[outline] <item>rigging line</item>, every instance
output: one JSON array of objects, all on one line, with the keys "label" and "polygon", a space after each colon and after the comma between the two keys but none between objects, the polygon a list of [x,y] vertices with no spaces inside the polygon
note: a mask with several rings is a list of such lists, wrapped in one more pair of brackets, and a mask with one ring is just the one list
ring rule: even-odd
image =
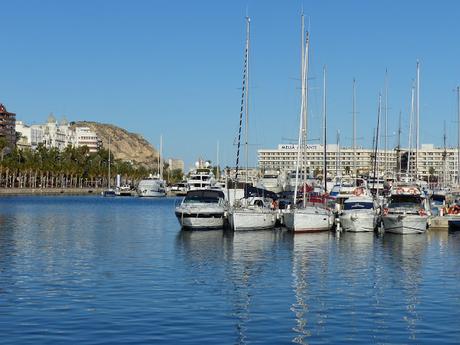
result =
[{"label": "rigging line", "polygon": [[246,41],[244,59],[243,78],[242,87],[241,104],[240,108],[239,125],[238,135],[237,148],[236,169],[235,174],[235,180],[239,179],[238,178],[239,168],[239,162],[241,142],[241,137],[243,117],[245,107],[246,83],[247,75],[246,77],[247,72],[248,56],[248,37],[246,37]]}]

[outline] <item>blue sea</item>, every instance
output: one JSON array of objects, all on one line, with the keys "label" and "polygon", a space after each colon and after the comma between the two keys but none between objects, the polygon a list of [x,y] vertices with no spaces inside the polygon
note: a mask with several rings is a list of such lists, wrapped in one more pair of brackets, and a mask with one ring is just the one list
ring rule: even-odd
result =
[{"label": "blue sea", "polygon": [[96,196],[17,196],[0,198],[0,344],[324,344],[460,344],[460,232],[432,231],[422,235],[402,235],[362,233],[343,233],[292,234],[282,229],[267,231],[234,233],[230,231],[181,231],[174,214],[175,199],[107,198]]}]

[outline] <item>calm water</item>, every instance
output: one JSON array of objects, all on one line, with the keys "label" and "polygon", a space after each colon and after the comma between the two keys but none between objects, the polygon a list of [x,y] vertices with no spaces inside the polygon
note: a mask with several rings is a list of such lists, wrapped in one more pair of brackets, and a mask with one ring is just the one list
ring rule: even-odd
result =
[{"label": "calm water", "polygon": [[433,232],[423,235],[400,236],[387,234],[380,238],[370,234],[344,234],[338,237],[331,233],[293,235],[281,230],[239,233],[217,231],[181,232],[173,213],[174,199],[126,199],[60,196],[56,197],[0,197],[0,343],[5,344],[284,344],[292,343],[309,344],[335,343],[422,344],[460,343],[460,233]]}]

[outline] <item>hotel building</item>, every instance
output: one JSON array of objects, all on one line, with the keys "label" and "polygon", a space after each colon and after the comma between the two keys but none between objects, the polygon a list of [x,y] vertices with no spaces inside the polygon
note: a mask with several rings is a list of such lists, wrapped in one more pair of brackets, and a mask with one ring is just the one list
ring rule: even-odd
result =
[{"label": "hotel building", "polygon": [[[456,181],[458,177],[458,152],[456,148],[438,148],[431,144],[422,144],[416,153],[414,148],[408,160],[408,150],[403,148],[399,152],[395,150],[379,151],[376,165],[380,174],[391,172],[395,173],[400,170],[405,174],[409,162],[410,173],[415,174],[416,168],[419,178],[427,178],[431,175],[445,180]],[[356,148],[356,157],[352,148],[331,144],[327,145],[326,156],[327,169],[330,176],[352,174],[356,163],[357,174],[366,174],[374,170],[374,150],[366,148]],[[290,144],[280,144],[277,149],[258,149],[258,165],[260,170],[275,170],[282,171],[295,170],[299,146]],[[322,172],[323,166],[324,149],[323,145],[308,145],[304,151],[305,165],[310,173],[317,173]]]}]

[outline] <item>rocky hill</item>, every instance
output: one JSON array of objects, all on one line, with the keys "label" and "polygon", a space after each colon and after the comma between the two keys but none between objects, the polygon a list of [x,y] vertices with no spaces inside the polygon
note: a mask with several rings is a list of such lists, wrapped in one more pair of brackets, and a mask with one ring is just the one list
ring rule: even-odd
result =
[{"label": "rocky hill", "polygon": [[76,127],[88,127],[95,132],[101,140],[104,148],[108,149],[109,137],[111,142],[111,151],[115,158],[127,161],[131,161],[136,165],[142,165],[151,168],[156,168],[159,153],[152,145],[139,134],[131,133],[123,129],[113,125],[86,121],[82,121],[71,124]]}]

